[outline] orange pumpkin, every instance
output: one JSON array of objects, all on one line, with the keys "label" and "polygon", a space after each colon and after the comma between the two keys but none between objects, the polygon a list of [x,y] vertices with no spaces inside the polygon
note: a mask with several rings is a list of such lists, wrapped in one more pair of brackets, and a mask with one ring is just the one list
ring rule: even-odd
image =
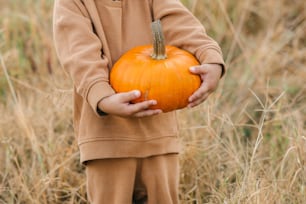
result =
[{"label": "orange pumpkin", "polygon": [[150,109],[160,109],[166,112],[186,107],[188,104],[188,98],[192,95],[194,91],[198,89],[201,83],[200,77],[189,72],[189,67],[194,66],[199,64],[195,57],[188,52],[173,46],[165,46],[160,23],[161,22],[157,21],[152,23],[152,27],[154,39],[153,46],[151,45],[135,47],[126,53],[116,62],[111,71],[110,76],[110,82],[113,88],[117,93],[135,90],[141,91],[141,97],[131,102],[134,103],[153,99],[157,101],[157,105],[151,106]]}]

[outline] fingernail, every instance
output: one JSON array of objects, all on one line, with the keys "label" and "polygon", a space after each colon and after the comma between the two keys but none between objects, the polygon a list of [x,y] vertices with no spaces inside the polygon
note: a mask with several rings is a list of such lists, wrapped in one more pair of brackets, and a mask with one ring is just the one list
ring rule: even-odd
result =
[{"label": "fingernail", "polygon": [[135,92],[134,90],[134,94],[137,98],[138,97],[141,95],[140,91],[136,90]]},{"label": "fingernail", "polygon": [[152,105],[156,105],[157,103],[158,102],[154,100],[152,101],[151,102]]},{"label": "fingernail", "polygon": [[187,106],[189,109],[193,108],[193,106],[194,105],[190,104]]},{"label": "fingernail", "polygon": [[190,66],[190,71],[194,72],[195,70],[196,72],[196,67],[192,66],[191,68]]},{"label": "fingernail", "polygon": [[157,115],[158,114],[162,113],[162,110],[158,109],[159,110],[156,110]]}]

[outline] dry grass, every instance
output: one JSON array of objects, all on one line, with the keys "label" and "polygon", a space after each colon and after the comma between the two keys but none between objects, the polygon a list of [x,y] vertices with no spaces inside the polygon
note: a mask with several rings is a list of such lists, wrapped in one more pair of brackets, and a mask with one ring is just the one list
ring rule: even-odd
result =
[{"label": "dry grass", "polygon": [[[229,70],[220,84],[218,91],[204,104],[194,109],[180,111],[179,116],[181,137],[184,144],[184,150],[181,156],[181,198],[183,204],[208,203],[268,203],[301,204],[306,202],[306,2],[299,0],[273,0],[269,1],[247,0],[243,1],[231,0],[185,0],[186,4],[204,24],[208,32],[221,44]],[[0,203],[86,203],[84,176],[83,167],[79,165],[78,150],[74,139],[71,118],[71,82],[58,65],[53,49],[51,32],[52,0],[26,0],[6,1],[0,0],[0,68]]]}]

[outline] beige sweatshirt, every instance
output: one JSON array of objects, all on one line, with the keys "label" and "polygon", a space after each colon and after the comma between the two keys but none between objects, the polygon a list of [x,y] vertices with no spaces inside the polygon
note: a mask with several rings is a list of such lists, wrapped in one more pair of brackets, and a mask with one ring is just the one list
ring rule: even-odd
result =
[{"label": "beige sweatshirt", "polygon": [[123,53],[137,45],[152,44],[151,23],[154,19],[160,19],[162,23],[166,44],[176,46],[192,53],[202,63],[214,63],[223,64],[222,53],[217,43],[207,36],[202,25],[178,0],[124,0],[120,1],[106,0],[55,0],[54,11],[54,38],[56,50],[60,61],[63,67],[70,75],[74,84],[74,126],[81,156],[81,162],[94,159],[130,157],[144,157],[162,154],[179,152],[179,144],[177,136],[178,130],[175,112],[165,113],[150,117],[140,118],[123,118],[111,115],[101,116],[97,113],[97,104],[102,98],[112,95],[114,91],[109,83],[109,72],[113,65]]}]

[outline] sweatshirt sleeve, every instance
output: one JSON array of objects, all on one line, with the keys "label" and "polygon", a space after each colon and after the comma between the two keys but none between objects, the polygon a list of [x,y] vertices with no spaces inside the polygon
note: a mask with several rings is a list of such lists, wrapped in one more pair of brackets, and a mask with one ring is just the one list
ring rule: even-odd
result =
[{"label": "sweatshirt sleeve", "polygon": [[188,51],[194,55],[199,61],[202,64],[208,63],[219,64],[222,66],[222,77],[225,71],[225,66],[221,49],[217,43],[211,38],[207,35],[205,30],[203,26],[195,16],[178,0],[153,0],[153,14],[155,19],[160,19],[162,24],[166,42],[166,44],[172,45]]},{"label": "sweatshirt sleeve", "polygon": [[55,0],[53,19],[53,31],[55,48],[60,62],[63,68],[68,72],[72,79],[77,93],[83,97],[90,105],[97,114],[97,105],[100,100],[105,97],[114,94],[114,92],[109,83],[109,77],[108,60],[102,53],[102,44],[99,38],[94,32],[92,24],[86,9],[80,0]]}]

